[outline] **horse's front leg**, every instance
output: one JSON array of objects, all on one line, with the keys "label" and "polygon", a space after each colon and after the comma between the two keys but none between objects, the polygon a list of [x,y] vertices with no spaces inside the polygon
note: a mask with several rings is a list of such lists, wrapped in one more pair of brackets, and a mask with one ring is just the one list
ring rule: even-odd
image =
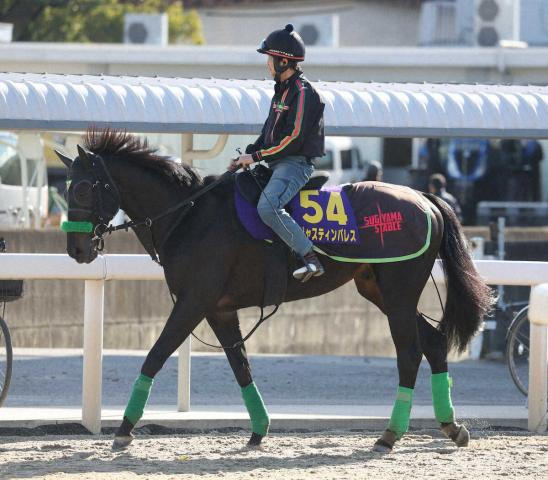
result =
[{"label": "horse's front leg", "polygon": [[247,447],[255,448],[259,447],[263,438],[267,435],[270,421],[267,411],[257,387],[253,381],[250,367],[242,337],[237,312],[229,312],[227,313],[217,313],[209,315],[206,318],[220,343],[225,347],[231,347],[240,342],[243,342],[235,348],[225,348],[225,352],[236,379],[241,389],[243,399],[250,417],[251,423],[252,434]]},{"label": "horse's front leg", "polygon": [[145,407],[148,400],[154,377],[160,370],[166,361],[190,334],[198,324],[205,317],[205,307],[198,302],[194,301],[192,295],[187,295],[179,298],[174,306],[161,334],[148,354],[142,366],[140,375],[136,380],[124,413],[123,420],[115,435],[113,450],[127,447],[133,440],[132,430],[142,416]]}]

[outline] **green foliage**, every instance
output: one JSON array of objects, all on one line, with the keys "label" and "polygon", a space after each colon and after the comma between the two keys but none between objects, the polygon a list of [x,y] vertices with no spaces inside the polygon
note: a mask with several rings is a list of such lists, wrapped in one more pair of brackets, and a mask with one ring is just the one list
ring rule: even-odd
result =
[{"label": "green foliage", "polygon": [[14,40],[20,41],[67,42],[86,42],[115,43],[123,41],[123,33],[124,13],[167,13],[169,20],[169,39],[171,43],[188,42],[199,44],[203,43],[201,20],[195,10],[185,11],[181,0],[0,0],[0,21],[14,23]]}]

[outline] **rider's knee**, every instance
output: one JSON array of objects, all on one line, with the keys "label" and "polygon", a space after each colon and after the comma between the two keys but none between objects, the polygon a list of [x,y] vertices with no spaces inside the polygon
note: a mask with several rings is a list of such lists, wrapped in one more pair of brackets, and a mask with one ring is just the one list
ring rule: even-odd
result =
[{"label": "rider's knee", "polygon": [[272,205],[262,196],[257,205],[257,211],[262,221],[268,225],[272,223],[276,217],[276,212]]}]

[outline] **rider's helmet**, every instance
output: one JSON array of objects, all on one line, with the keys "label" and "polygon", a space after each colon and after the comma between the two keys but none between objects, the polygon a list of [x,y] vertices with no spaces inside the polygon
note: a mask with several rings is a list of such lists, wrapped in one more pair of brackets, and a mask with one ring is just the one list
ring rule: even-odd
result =
[{"label": "rider's helmet", "polygon": [[[278,76],[289,68],[295,68],[298,62],[304,61],[305,57],[305,44],[300,36],[294,29],[293,25],[287,24],[284,29],[276,30],[269,34],[262,42],[260,46],[257,50],[260,53],[270,55],[275,58],[274,67]],[[279,59],[286,58],[289,62],[285,65],[280,65]]]}]

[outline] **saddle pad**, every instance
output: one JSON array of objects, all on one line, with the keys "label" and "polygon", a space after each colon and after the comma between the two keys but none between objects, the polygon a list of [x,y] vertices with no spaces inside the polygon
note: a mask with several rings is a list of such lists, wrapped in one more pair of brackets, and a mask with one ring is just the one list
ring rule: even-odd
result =
[{"label": "saddle pad", "polygon": [[[376,182],[362,182],[315,190],[301,190],[285,208],[315,245],[315,249],[337,261],[348,262],[387,263],[407,260],[420,256],[429,246],[431,234],[431,211],[426,200],[415,191],[407,187]],[[274,232],[261,221],[255,206],[245,199],[235,189],[235,204],[239,220],[253,238],[272,241],[275,237]]]}]

